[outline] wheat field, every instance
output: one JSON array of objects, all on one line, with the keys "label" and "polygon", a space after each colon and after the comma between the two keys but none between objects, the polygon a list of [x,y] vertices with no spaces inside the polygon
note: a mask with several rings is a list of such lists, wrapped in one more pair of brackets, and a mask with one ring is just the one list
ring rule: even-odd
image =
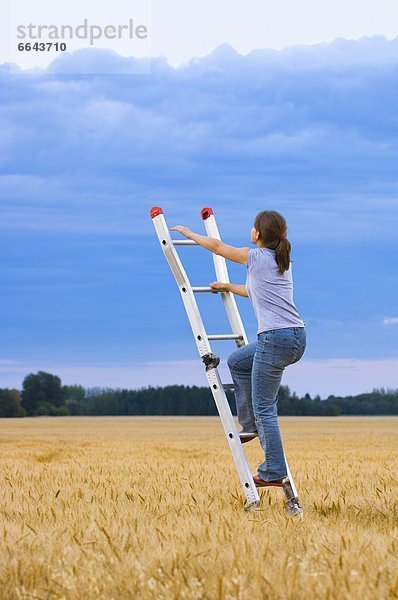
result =
[{"label": "wheat field", "polygon": [[[286,516],[282,489],[260,489],[261,507],[250,514],[243,510],[244,498],[219,418],[211,417],[42,417],[0,420],[1,493],[0,498],[1,522],[0,600],[42,599],[101,600],[138,599],[276,600],[349,599],[389,599],[398,597],[398,528],[397,511],[398,417],[331,418],[284,418],[280,420],[286,452],[305,513],[303,520]],[[257,439],[244,446],[254,473],[263,456]]]}]

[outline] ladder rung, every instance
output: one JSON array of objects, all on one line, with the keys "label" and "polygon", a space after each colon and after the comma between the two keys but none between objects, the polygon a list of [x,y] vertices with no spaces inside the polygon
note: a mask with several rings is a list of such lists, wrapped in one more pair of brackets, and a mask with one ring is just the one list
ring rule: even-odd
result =
[{"label": "ladder rung", "polygon": [[207,336],[209,340],[230,340],[243,339],[242,335],[238,334],[212,334],[214,335],[209,335]]},{"label": "ladder rung", "polygon": [[223,388],[226,390],[232,390],[232,392],[235,388],[235,387],[234,383],[225,383],[227,384],[223,384]]},{"label": "ladder rung", "polygon": [[172,240],[172,242],[175,246],[178,245],[199,245],[198,243],[193,240]]},{"label": "ladder rung", "polygon": [[200,287],[200,286],[198,287],[193,287],[191,288],[193,292],[199,293],[200,292],[214,292],[214,289],[209,286],[204,286]]}]

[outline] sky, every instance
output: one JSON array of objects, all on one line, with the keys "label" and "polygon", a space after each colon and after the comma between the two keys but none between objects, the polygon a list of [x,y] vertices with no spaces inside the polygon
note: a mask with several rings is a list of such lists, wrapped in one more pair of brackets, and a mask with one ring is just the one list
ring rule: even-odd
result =
[{"label": "sky", "polygon": [[[88,56],[87,51],[60,57],[42,72],[13,74],[6,65],[0,66],[0,250],[2,258],[0,270],[0,387],[21,387],[24,376],[42,369],[60,376],[64,384],[134,388],[165,384],[208,385],[177,286],[159,245],[149,213],[151,206],[162,205],[168,226],[183,224],[200,233],[205,233],[199,211],[205,206],[213,207],[222,238],[228,244],[250,246],[250,231],[256,213],[265,209],[278,210],[286,217],[292,253],[296,305],[306,324],[308,345],[303,360],[285,370],[283,382],[299,394],[342,395],[371,391],[375,387],[396,388],[398,319],[397,302],[397,127],[398,39],[381,34],[275,49],[265,47],[243,53],[225,42],[206,55],[173,67],[164,57],[152,58],[149,73],[137,73],[135,62],[108,50],[91,50],[88,60],[115,73],[131,68],[131,75],[74,76]],[[206,285],[215,279],[210,252],[200,248],[179,248],[179,253],[193,285]],[[213,294],[198,300],[208,333],[228,332],[220,296]],[[236,298],[250,342],[255,340],[256,322],[249,299]],[[224,381],[231,381],[224,361],[235,348],[234,342],[212,342],[212,347],[222,358],[221,374]],[[230,280],[244,284],[246,274],[244,266],[229,263]]]}]

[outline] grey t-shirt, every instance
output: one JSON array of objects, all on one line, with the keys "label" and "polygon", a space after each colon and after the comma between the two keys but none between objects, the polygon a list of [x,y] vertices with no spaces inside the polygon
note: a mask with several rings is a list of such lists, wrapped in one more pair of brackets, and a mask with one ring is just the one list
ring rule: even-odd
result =
[{"label": "grey t-shirt", "polygon": [[257,247],[249,250],[248,257],[246,287],[249,297],[253,305],[258,324],[257,334],[268,330],[291,327],[305,327],[304,322],[298,312],[293,300],[293,287],[291,263],[289,269],[281,276],[278,271],[278,266],[275,260],[275,250]]}]

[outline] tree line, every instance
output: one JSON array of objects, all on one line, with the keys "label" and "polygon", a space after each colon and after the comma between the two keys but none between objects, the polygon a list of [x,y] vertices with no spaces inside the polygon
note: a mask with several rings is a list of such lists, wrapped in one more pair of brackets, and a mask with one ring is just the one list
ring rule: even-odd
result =
[{"label": "tree line", "polygon": [[[218,414],[210,387],[175,385],[163,387],[154,387],[150,386],[134,390],[103,388],[99,387],[87,388],[79,385],[63,386],[60,377],[43,371],[25,376],[21,391],[16,389],[0,389],[0,417],[49,416],[141,415],[189,415],[193,416]],[[318,394],[314,399],[308,394],[300,398],[286,386],[280,386],[278,401],[278,415],[307,416],[372,415],[398,415],[398,390],[375,389],[371,392],[353,396],[340,397],[332,396],[322,400]],[[237,415],[233,391],[227,390],[226,394],[233,414]]]}]

